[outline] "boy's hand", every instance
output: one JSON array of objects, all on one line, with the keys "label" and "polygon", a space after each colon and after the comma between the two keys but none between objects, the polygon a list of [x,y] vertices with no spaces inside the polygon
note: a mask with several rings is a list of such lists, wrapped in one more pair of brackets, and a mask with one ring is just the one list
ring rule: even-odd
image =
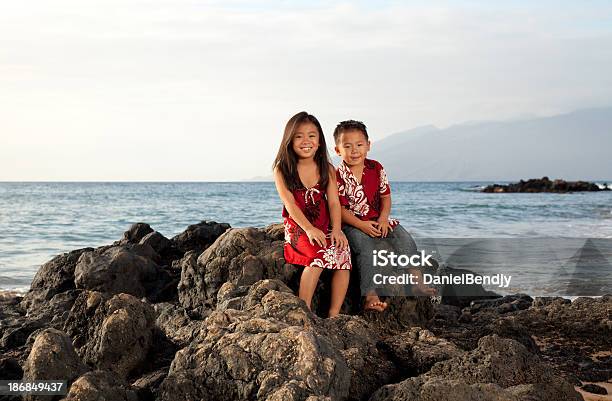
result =
[{"label": "boy's hand", "polygon": [[343,249],[348,247],[348,240],[343,232],[339,229],[332,229],[331,234],[331,243],[337,247]]},{"label": "boy's hand", "polygon": [[358,227],[361,231],[365,233],[371,237],[379,237],[381,236],[381,232],[376,221],[361,221],[361,222]]},{"label": "boy's hand", "polygon": [[378,227],[380,231],[383,238],[387,237],[389,231],[393,231],[389,223],[388,218],[380,218],[376,221],[378,222]]},{"label": "boy's hand", "polygon": [[312,228],[305,230],[305,232],[308,237],[310,244],[313,245],[316,243],[322,247],[326,247],[326,237],[324,233],[316,227],[312,227]]}]

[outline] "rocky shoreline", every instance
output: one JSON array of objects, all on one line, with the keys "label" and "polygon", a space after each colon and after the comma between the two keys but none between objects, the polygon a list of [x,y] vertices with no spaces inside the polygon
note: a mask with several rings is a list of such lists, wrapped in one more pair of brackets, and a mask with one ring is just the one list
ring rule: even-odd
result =
[{"label": "rocky shoreline", "polygon": [[597,184],[584,181],[567,181],[559,179],[551,180],[547,177],[543,177],[540,179],[530,179],[526,181],[521,180],[517,183],[513,183],[506,185],[494,184],[486,187],[480,192],[491,193],[536,193],[540,192],[559,193],[586,192],[609,191],[607,183],[601,189]]},{"label": "rocky shoreline", "polygon": [[[118,242],[98,248],[86,248],[59,255],[40,267],[27,294],[0,297],[0,379],[46,380],[65,379],[71,387],[63,400],[170,400],[361,400],[380,401],[403,400],[427,401],[432,400],[584,400],[577,390],[584,383],[610,383],[612,376],[612,295],[599,298],[534,298],[523,294],[501,297],[483,291],[480,297],[442,297],[438,304],[425,297],[389,297],[390,306],[384,313],[362,312],[358,284],[353,280],[340,317],[323,319],[329,297],[328,277],[323,274],[310,312],[296,295],[301,270],[283,261],[283,226],[232,229],[226,224],[204,222],[187,227],[186,231],[169,240],[142,222],[131,227]],[[607,392],[600,386],[586,384],[583,391]],[[0,400],[18,400],[22,397],[0,395]],[[30,394],[25,400],[38,399]]]}]

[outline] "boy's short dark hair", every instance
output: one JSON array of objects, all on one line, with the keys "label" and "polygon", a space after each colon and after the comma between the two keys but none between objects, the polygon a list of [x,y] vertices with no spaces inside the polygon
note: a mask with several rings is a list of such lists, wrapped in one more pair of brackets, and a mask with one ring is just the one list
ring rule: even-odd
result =
[{"label": "boy's short dark hair", "polygon": [[362,132],[367,140],[369,141],[369,137],[367,131],[366,125],[363,122],[354,120],[347,120],[339,123],[336,127],[333,134],[335,143],[338,143],[341,134],[345,132],[350,131],[357,130]]}]

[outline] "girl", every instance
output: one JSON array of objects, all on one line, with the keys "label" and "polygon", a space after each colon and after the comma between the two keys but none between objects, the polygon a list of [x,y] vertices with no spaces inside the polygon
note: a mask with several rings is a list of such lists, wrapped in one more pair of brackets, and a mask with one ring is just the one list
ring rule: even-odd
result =
[{"label": "girl", "polygon": [[317,119],[306,112],[300,112],[292,117],[286,124],[283,138],[273,167],[276,187],[284,206],[283,211],[285,234],[284,254],[287,262],[304,266],[300,281],[299,296],[311,309],[311,301],[320,275],[323,269],[333,269],[331,300],[329,318],[338,315],[347,291],[351,266],[351,257],[347,239],[341,229],[341,207],[339,201],[334,167],[330,163],[326,145],[321,126]]}]

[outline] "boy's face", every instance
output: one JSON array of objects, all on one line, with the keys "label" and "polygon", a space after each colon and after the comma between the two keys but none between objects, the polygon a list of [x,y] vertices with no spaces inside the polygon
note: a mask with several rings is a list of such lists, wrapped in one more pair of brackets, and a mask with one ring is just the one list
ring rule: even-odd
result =
[{"label": "boy's face", "polygon": [[348,166],[358,166],[363,164],[368,152],[370,149],[370,142],[366,138],[363,132],[359,130],[350,130],[342,133],[335,147],[336,152]]}]

